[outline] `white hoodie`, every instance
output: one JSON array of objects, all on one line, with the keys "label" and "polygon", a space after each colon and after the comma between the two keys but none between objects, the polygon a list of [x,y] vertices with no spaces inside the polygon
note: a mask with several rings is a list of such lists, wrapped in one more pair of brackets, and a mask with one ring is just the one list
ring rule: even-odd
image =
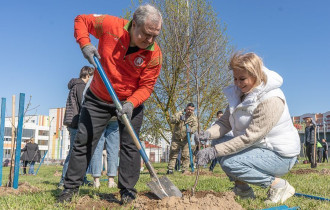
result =
[{"label": "white hoodie", "polygon": [[261,84],[246,95],[245,99],[241,103],[240,98],[242,94],[239,88],[235,85],[231,85],[224,89],[224,91],[229,103],[229,110],[230,114],[229,121],[235,137],[245,134],[246,129],[249,125],[252,119],[253,112],[260,103],[269,98],[274,97],[280,97],[284,102],[284,110],[278,122],[265,137],[256,142],[253,146],[258,147],[267,148],[276,152],[285,157],[294,157],[300,153],[300,141],[298,133],[291,120],[285,97],[280,88],[283,82],[282,77],[275,72],[271,71],[264,67],[263,70],[267,76],[267,85]]}]

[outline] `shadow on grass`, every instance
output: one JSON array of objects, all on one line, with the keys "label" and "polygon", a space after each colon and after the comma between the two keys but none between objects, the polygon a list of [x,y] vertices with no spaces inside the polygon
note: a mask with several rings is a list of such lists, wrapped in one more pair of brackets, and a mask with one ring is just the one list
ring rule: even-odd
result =
[{"label": "shadow on grass", "polygon": [[139,193],[145,196],[151,200],[159,200],[159,199],[154,193],[150,192],[146,192],[142,193]]},{"label": "shadow on grass", "polygon": [[58,184],[58,182],[42,181],[44,182],[40,182],[44,184],[57,186]]}]

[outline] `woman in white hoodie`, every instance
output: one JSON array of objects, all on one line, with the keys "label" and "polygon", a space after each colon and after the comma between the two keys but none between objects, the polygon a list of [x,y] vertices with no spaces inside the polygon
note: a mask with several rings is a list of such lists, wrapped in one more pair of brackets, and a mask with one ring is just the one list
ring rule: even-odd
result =
[{"label": "woman in white hoodie", "polygon": [[210,128],[205,131],[195,135],[195,141],[206,140],[213,140],[218,139],[227,133],[232,130],[234,135],[232,139],[200,151],[197,155],[197,164],[202,165],[206,164],[215,157],[218,157],[222,168],[231,180],[235,182],[234,193],[242,198],[255,198],[252,188],[247,184],[252,184],[264,187],[269,187],[267,203],[272,203],[283,202],[295,193],[295,189],[285,180],[280,178],[292,168],[300,151],[300,140],[297,132],[292,123],[285,97],[280,88],[283,82],[282,77],[275,72],[271,71],[264,67],[261,58],[254,53],[235,53],[230,60],[230,67],[233,72],[234,84],[223,89],[229,104],[223,116]]}]

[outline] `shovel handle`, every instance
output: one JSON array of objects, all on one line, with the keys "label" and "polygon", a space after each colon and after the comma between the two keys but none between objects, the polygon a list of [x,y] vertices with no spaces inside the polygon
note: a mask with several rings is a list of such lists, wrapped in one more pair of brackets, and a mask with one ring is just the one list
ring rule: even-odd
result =
[{"label": "shovel handle", "polygon": [[[150,163],[148,157],[145,152],[144,148],[141,146],[141,142],[139,139],[132,126],[131,123],[126,114],[122,114],[122,120],[124,124],[127,128],[129,133],[133,140],[143,160],[144,161],[149,172],[152,177],[156,177],[158,179],[154,169]],[[101,78],[105,85],[111,97],[111,98],[115,105],[117,110],[120,111],[122,110],[122,105],[117,96],[113,88],[113,87],[105,73],[100,62],[98,58],[94,56],[94,60],[97,66],[98,73],[100,74]]]},{"label": "shovel handle", "polygon": [[187,137],[189,150],[190,159],[191,171],[194,172],[193,156],[191,146],[190,136],[190,132],[188,132],[189,126],[190,125],[186,124]]}]

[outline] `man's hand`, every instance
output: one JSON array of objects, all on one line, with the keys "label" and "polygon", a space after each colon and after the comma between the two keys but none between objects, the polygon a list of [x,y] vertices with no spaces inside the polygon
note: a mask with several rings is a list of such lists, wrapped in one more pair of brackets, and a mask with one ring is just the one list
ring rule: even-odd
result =
[{"label": "man's hand", "polygon": [[94,61],[93,55],[94,57],[95,55],[98,59],[102,59],[101,58],[97,50],[94,46],[90,44],[91,45],[87,45],[81,49],[84,56],[88,61],[91,64],[96,68],[97,66],[95,62]]},{"label": "man's hand", "polygon": [[205,142],[210,139],[210,133],[207,131],[203,132],[205,131],[200,131],[200,133],[196,132],[194,134],[194,139],[197,146],[198,143],[202,143],[200,142],[203,141]]},{"label": "man's hand", "polygon": [[131,120],[132,114],[134,108],[132,103],[130,102],[125,102],[122,107],[122,110],[121,111],[117,111],[117,115],[119,120],[122,122],[123,122],[122,119],[122,115],[125,114],[126,114],[129,120]]},{"label": "man's hand", "polygon": [[180,116],[180,120],[183,121],[187,120],[186,119],[185,115],[184,114]]},{"label": "man's hand", "polygon": [[197,164],[201,166],[203,166],[207,164],[209,162],[217,157],[217,152],[215,148],[213,147],[208,147],[208,148],[201,150],[196,154]]}]

